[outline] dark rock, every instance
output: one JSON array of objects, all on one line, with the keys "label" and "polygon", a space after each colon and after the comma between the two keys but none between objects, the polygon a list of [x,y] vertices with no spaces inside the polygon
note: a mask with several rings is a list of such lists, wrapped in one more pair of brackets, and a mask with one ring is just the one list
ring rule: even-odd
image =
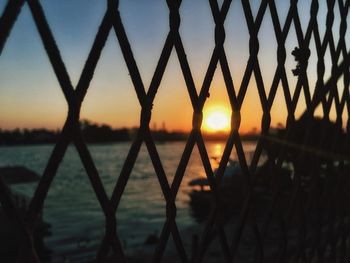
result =
[{"label": "dark rock", "polygon": [[6,184],[16,184],[25,183],[36,182],[40,180],[40,177],[34,172],[30,170],[25,167],[19,166],[10,166],[6,167],[0,167],[0,176],[2,177]]},{"label": "dark rock", "polygon": [[159,241],[159,237],[157,235],[153,234],[152,234],[148,236],[144,243],[146,245],[153,245],[158,243]]}]

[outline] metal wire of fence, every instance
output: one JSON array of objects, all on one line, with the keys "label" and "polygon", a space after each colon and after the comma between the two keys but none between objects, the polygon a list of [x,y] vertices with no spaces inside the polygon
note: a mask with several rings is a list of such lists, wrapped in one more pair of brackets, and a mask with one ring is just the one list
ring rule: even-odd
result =
[{"label": "metal wire of fence", "polygon": [[[162,229],[159,243],[153,257],[153,263],[161,261],[170,236],[172,236],[181,262],[203,262],[214,238],[218,236],[224,262],[232,262],[237,259],[247,228],[252,234],[251,258],[241,262],[348,262],[350,257],[350,219],[347,201],[349,197],[349,136],[350,122],[348,118],[350,110],[349,85],[350,54],[346,45],[347,22],[350,4],[349,0],[324,0],[327,4],[326,32],[321,38],[317,17],[319,9],[319,0],[311,0],[310,17],[305,31],[302,27],[298,9],[298,0],[291,0],[284,24],[282,24],[274,0],[262,0],[255,17],[252,12],[251,3],[245,0],[241,1],[249,34],[249,56],[242,81],[236,94],[225,50],[225,20],[230,8],[231,0],[225,0],[221,6],[214,0],[209,1],[215,25],[215,45],[199,94],[196,89],[191,70],[179,31],[181,24],[180,8],[181,0],[167,0],[170,28],[149,88],[145,88],[118,10],[119,1],[109,0],[107,9],[97,33],[77,86],[73,86],[39,0],[9,0],[0,20],[0,55],[23,5],[28,4],[45,49],[67,102],[69,111],[58,141],[55,146],[23,219],[8,192],[4,182],[0,177],[0,201],[5,212],[15,223],[20,230],[23,238],[19,258],[19,262],[39,262],[33,243],[33,227],[38,219],[51,184],[70,143],[74,143],[106,219],[105,235],[96,257],[98,262],[105,262],[112,252],[119,263],[128,261],[118,235],[116,212],[141,147],[145,143],[159,182],[166,204],[166,221]],[[82,137],[79,122],[79,118],[82,102],[87,92],[108,35],[112,29],[116,35],[141,107],[139,129],[128,153],[110,200],[107,195],[87,146]],[[177,54],[193,109],[193,121],[192,128],[172,183],[167,177],[149,127],[153,103],[173,48]],[[214,205],[199,241],[194,243],[193,254],[187,254],[176,220],[176,197],[192,152],[196,144],[210,185]],[[231,129],[218,170],[214,175],[201,131],[204,107],[216,67],[220,64],[231,106]],[[246,194],[233,232],[229,234],[222,219],[225,208],[220,187],[231,153],[235,149],[244,175]],[[250,81],[254,76],[263,112],[261,123],[261,132],[252,161],[248,163],[244,153],[240,134],[241,110]],[[277,65],[271,86],[267,93],[259,61],[259,29],[269,9],[277,42]],[[264,207],[265,218],[262,223],[257,214],[261,200],[256,191],[258,180],[258,163],[264,150],[268,153],[271,190],[268,206]],[[293,94],[285,69],[287,52],[285,43],[293,25],[295,29],[298,44],[293,53],[298,64],[293,72],[298,80]],[[271,119],[270,111],[274,103],[286,103],[288,114],[286,131],[278,138],[273,138],[270,133]],[[284,190],[280,174],[283,164],[292,158],[294,173],[288,191]],[[307,72],[309,55],[315,51],[317,57],[317,79],[315,87],[310,87]],[[331,105],[335,103],[336,115],[335,128],[338,132],[327,132]],[[297,121],[295,115],[296,107],[302,92],[306,102],[306,110]],[[320,131],[315,129],[314,112],[320,104],[324,113]],[[331,77],[325,81],[325,54],[328,49],[331,57]],[[335,41],[333,26],[335,12],[340,12],[339,41]],[[270,227],[277,227],[279,234],[274,243],[267,245]],[[279,87],[283,88],[284,102],[274,100]],[[344,115],[347,117],[346,132],[342,131]],[[317,50],[310,50],[310,43],[313,38]],[[313,141],[315,131],[320,139]],[[325,159],[319,152],[327,152]],[[273,254],[268,251],[271,247],[275,249]],[[300,125],[305,132],[299,133]],[[311,88],[316,89],[311,96]],[[308,160],[306,169],[304,160]]]}]

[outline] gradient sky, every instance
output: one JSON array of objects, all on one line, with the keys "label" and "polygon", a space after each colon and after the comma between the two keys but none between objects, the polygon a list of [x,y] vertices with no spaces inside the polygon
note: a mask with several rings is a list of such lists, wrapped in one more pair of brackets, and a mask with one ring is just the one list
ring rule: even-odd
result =
[{"label": "gradient sky", "polygon": [[[36,128],[43,127],[54,129],[62,127],[67,114],[67,106],[62,92],[44,49],[27,4],[25,4],[0,57],[0,128],[6,129],[19,128]],[[111,31],[86,97],[82,105],[81,119],[88,119],[95,122],[108,124],[115,128],[137,126],[139,122],[140,106],[117,41],[115,34]],[[48,21],[74,86],[77,82],[106,8],[106,1],[88,0],[48,0],[41,2]],[[169,29],[168,17],[169,13],[165,0],[120,0],[120,11],[125,28],[145,86],[148,88]],[[198,92],[202,84],[214,46],[214,24],[208,1],[198,0],[183,0],[181,8],[181,21],[180,32]],[[190,130],[192,123],[192,108],[175,50],[173,52],[154,103],[151,123],[161,127],[163,122],[169,130]],[[235,87],[237,91],[243,75],[249,54],[248,46],[249,36],[240,1],[233,1],[225,24],[226,32],[225,47]],[[277,65],[276,53],[277,45],[273,31],[271,16],[267,10],[259,35],[260,45],[259,59],[267,91]],[[252,77],[242,110],[242,118],[241,131],[249,131],[255,127],[259,129],[262,113],[254,78]],[[210,91],[211,95],[205,105],[204,111],[218,105],[230,107],[220,67],[218,65]],[[287,55],[286,68],[292,91],[296,80],[291,71],[295,66],[294,57],[290,54],[296,45],[295,31],[292,26],[286,45]],[[280,86],[272,111],[272,125],[285,122],[286,112],[282,90]],[[304,28],[309,18],[309,5],[305,5],[306,1],[300,1],[299,12]],[[315,78],[316,66],[316,54],[311,53],[309,74],[311,83]],[[283,22],[288,10],[289,1],[276,1]],[[319,17],[320,31],[323,36],[326,5],[321,3]],[[256,14],[260,1],[251,0],[253,13]],[[297,109],[299,115],[306,106],[301,102]],[[0,13],[8,1],[0,0]],[[339,24],[339,16],[336,11],[335,29]],[[326,75],[331,71],[328,65]],[[335,36],[339,33],[334,29]],[[329,59],[328,52],[325,57]]]}]

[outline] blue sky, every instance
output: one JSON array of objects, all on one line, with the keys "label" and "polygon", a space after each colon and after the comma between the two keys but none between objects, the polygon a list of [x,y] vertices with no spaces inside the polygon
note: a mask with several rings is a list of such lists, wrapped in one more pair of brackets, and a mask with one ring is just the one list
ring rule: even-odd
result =
[{"label": "blue sky", "polygon": [[[62,127],[67,113],[67,106],[40,39],[27,4],[25,4],[0,57],[0,127],[5,129],[18,127],[22,128],[26,127],[35,128],[41,127],[58,128]],[[81,118],[108,124],[114,127],[138,126],[140,107],[114,32],[111,31],[86,98],[82,107]],[[49,0],[41,2],[45,13],[74,86],[77,82],[106,8],[106,1],[88,0],[74,0],[70,1]],[[162,49],[169,27],[168,17],[169,13],[165,0],[120,0],[120,11],[125,28],[145,86],[149,85]],[[196,0],[183,0],[181,8],[181,21],[180,32],[197,88],[199,91],[207,68],[214,45],[214,24],[208,1]],[[152,118],[159,126],[163,121],[171,129],[190,129],[192,120],[192,110],[186,88],[175,52],[173,52],[156,98]],[[233,1],[225,26],[227,35],[225,45],[232,75],[237,90],[243,75],[249,53],[248,44],[249,36],[240,1]],[[277,47],[270,14],[266,14],[259,34],[260,46],[259,58],[266,85],[270,85],[277,64],[276,53]],[[257,92],[253,80],[247,94],[247,100],[242,109],[248,116],[255,112],[256,118],[248,117],[241,121],[247,130],[260,125],[261,109]],[[205,107],[218,104],[228,106],[228,100],[219,66],[211,87],[211,95]],[[290,71],[296,65],[290,53],[296,45],[294,27],[286,43],[287,55],[286,69],[291,83],[296,83]],[[284,121],[286,114],[282,91],[279,90],[272,115],[274,123]],[[299,13],[304,26],[309,18],[309,8],[303,4],[299,4]],[[282,21],[287,13],[289,1],[276,1]],[[256,14],[260,1],[251,0],[253,13]],[[324,22],[325,6],[321,5],[319,19]],[[0,0],[1,13],[7,1]],[[325,31],[322,22],[320,32]],[[179,119],[179,109],[183,110]]]}]

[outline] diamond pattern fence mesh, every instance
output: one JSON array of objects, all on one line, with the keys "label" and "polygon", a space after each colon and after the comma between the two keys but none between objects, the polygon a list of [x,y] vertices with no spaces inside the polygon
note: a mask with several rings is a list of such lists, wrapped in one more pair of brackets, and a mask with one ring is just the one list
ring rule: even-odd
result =
[{"label": "diamond pattern fence mesh", "polygon": [[[169,11],[169,30],[149,87],[145,87],[119,12],[119,1],[108,1],[107,9],[100,25],[77,85],[73,86],[56,42],[39,0],[9,0],[0,19],[0,55],[23,5],[28,5],[46,52],[68,105],[68,113],[62,130],[26,212],[23,217],[10,195],[4,182],[0,177],[0,200],[4,211],[20,230],[22,243],[19,255],[19,262],[39,262],[33,243],[33,228],[39,217],[52,182],[70,143],[75,146],[105,217],[105,234],[96,256],[97,262],[105,262],[112,257],[117,262],[127,262],[124,248],[118,234],[118,217],[116,213],[142,144],[145,143],[166,204],[166,217],[152,261],[161,263],[169,238],[173,239],[180,262],[207,262],[208,252],[214,244],[219,245],[221,262],[348,262],[350,258],[350,218],[348,201],[350,191],[349,136],[350,122],[348,118],[350,109],[349,86],[350,75],[349,71],[350,59],[348,48],[347,22],[349,18],[350,0],[323,0],[327,5],[325,35],[320,34],[318,20],[320,0],[310,0],[310,20],[303,26],[299,13],[298,0],[289,0],[285,22],[281,22],[275,0],[261,0],[257,15],[253,14],[250,1],[241,0],[249,36],[249,55],[242,80],[238,88],[234,86],[225,47],[225,20],[230,9],[232,1],[226,0],[220,5],[217,0],[209,0],[215,28],[215,43],[201,88],[197,91],[186,52],[180,32],[181,22],[180,8],[182,0],[166,0]],[[139,128],[129,150],[111,197],[107,195],[94,162],[83,138],[79,124],[81,107],[110,31],[115,33],[141,107]],[[193,110],[192,128],[172,182],[166,173],[150,130],[150,123],[153,104],[171,54],[174,49],[176,53]],[[184,248],[184,238],[178,229],[176,198],[194,147],[197,147],[211,189],[212,209],[200,236],[193,239],[191,252]],[[219,64],[221,69],[231,107],[231,128],[218,169],[214,173],[206,148],[201,129],[204,107],[215,71]],[[243,150],[240,129],[241,119],[247,118],[241,112],[251,78],[255,79],[262,110],[261,131],[251,162],[247,160]],[[232,151],[236,151],[244,179],[239,187],[244,189],[244,198],[239,203],[240,210],[235,216],[234,227],[227,228],[227,214],[231,208],[230,204],[237,203],[233,195],[227,200],[222,189],[223,177]],[[271,19],[277,44],[276,56],[277,62],[271,86],[266,87],[259,60],[259,31],[263,21],[268,15]],[[276,104],[285,104],[287,111],[286,128],[277,136],[271,133],[271,107]],[[286,58],[292,52],[297,64],[293,72],[297,80],[294,88],[287,77]],[[317,79],[315,84],[308,80],[308,61],[311,54],[317,57]],[[286,41],[293,26],[298,46],[293,50],[287,50]],[[257,166],[264,151],[267,155],[266,176],[262,179]],[[296,118],[296,108],[302,93],[307,107],[302,114]],[[288,162],[292,164],[292,175],[284,176],[283,167]],[[331,73],[329,78],[325,78],[326,63],[331,63]],[[335,105],[335,122],[330,122],[331,105]],[[284,100],[275,100],[278,89],[283,90]],[[314,119],[315,112],[321,106],[322,119]],[[340,18],[339,29],[334,24],[334,18],[337,11]],[[339,35],[337,42],[334,34],[335,28]],[[330,53],[330,60],[325,59],[326,52]],[[310,48],[312,39],[315,44],[315,49]],[[271,231],[276,234],[271,239]]]}]

